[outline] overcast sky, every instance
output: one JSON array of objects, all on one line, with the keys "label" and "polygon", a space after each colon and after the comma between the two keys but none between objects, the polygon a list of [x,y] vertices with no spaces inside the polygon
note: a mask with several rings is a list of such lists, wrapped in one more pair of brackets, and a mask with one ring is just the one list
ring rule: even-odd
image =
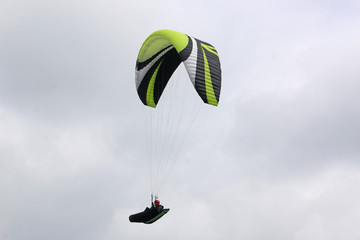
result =
[{"label": "overcast sky", "polygon": [[[360,4],[359,0],[229,1],[160,0],[156,1],[92,0],[0,0],[0,240],[57,240],[170,239],[209,240],[232,239],[263,240],[360,240],[360,59]],[[220,54],[223,84],[219,106],[203,113],[206,120],[197,130],[197,135],[182,153],[161,196],[162,203],[172,210],[153,225],[131,224],[128,220],[129,215],[142,210],[149,205],[147,154],[144,150],[143,106],[136,93],[134,79],[135,60],[142,43],[149,34],[160,29],[170,29],[179,31],[213,44]],[[187,74],[179,74],[187,81]]]}]

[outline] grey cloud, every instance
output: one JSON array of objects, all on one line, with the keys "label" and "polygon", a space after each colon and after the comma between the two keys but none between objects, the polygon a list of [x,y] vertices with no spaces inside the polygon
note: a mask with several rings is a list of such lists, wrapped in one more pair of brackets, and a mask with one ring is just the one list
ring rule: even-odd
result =
[{"label": "grey cloud", "polygon": [[[360,131],[358,124],[360,119],[358,58],[359,54],[359,8],[355,1],[339,2],[268,2],[170,1],[104,1],[100,4],[95,1],[4,1],[0,11],[0,239],[145,239],[225,239],[342,239],[345,231],[349,240],[360,237],[356,224],[359,220],[358,166]],[[188,139],[161,199],[172,211],[151,227],[128,223],[128,215],[149,205],[149,174],[146,160],[143,107],[135,92],[134,73],[136,56],[143,41],[151,32],[164,28],[177,30],[214,44],[220,54],[223,73],[223,83],[221,100],[218,108],[204,108]]]}]

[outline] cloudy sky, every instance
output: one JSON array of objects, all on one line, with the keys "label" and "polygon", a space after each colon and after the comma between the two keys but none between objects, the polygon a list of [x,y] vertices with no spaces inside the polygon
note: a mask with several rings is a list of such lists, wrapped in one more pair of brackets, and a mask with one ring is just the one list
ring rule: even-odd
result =
[{"label": "cloudy sky", "polygon": [[[238,239],[351,240],[360,239],[360,147],[360,30],[360,2],[356,0],[235,1],[123,0],[0,0],[0,240],[40,240],[187,239]],[[142,210],[149,204],[147,154],[144,150],[143,107],[135,91],[134,74],[136,56],[142,43],[149,34],[160,29],[173,29],[211,43],[217,48],[221,59],[223,78],[221,101],[217,108],[203,111],[205,122],[198,127],[196,136],[184,148],[161,196],[162,203],[172,210],[154,225],[132,224],[127,220],[129,215]]]}]

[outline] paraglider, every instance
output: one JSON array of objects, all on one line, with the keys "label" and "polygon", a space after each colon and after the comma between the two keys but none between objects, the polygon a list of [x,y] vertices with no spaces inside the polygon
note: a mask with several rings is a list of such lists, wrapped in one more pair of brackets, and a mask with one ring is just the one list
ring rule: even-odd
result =
[{"label": "paraglider", "polygon": [[155,200],[152,204],[151,208],[148,208],[148,207],[142,212],[137,213],[130,216],[129,217],[130,222],[135,222],[149,224],[153,223],[159,219],[169,211],[171,209],[163,209],[165,208],[161,205],[159,200]]},{"label": "paraglider", "polygon": [[[219,56],[215,48],[210,44],[182,33],[170,30],[160,30],[151,34],[144,42],[139,52],[136,63],[135,79],[135,83],[138,95],[143,104],[156,109],[152,111],[158,110],[157,106],[161,103],[160,99],[171,77],[180,64],[183,62],[191,82],[197,93],[204,103],[217,106],[220,98],[221,82],[221,72]],[[176,157],[171,154],[177,145],[173,139],[177,138],[181,129],[176,122],[173,134],[171,131],[159,129],[166,124],[157,124],[161,127],[156,127],[156,131],[150,134],[150,142],[160,142],[153,152],[155,151],[154,162],[159,162],[159,166],[152,165],[153,171],[156,175],[152,184],[151,194],[152,198],[151,204],[151,208],[147,208],[142,212],[129,216],[131,222],[153,223],[167,213],[170,209],[165,209],[158,201],[159,192],[166,179],[169,170],[174,164]],[[157,137],[151,134],[159,135],[163,132],[167,139],[162,142],[152,140]],[[158,148],[165,148],[169,144],[168,151],[171,153],[155,155]],[[168,113],[177,107],[170,102]],[[165,123],[172,122],[171,118],[167,116]],[[182,89],[175,89],[179,93]],[[185,115],[180,112],[180,116]],[[151,118],[151,122],[156,121]]]}]

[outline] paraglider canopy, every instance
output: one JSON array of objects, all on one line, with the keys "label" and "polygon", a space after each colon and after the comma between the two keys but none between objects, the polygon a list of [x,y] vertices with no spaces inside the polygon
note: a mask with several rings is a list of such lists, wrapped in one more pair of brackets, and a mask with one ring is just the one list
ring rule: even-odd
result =
[{"label": "paraglider canopy", "polygon": [[210,44],[189,36],[185,34],[170,30],[159,30],[150,35],[143,44],[139,52],[136,65],[136,74],[135,81],[138,94],[141,100],[144,104],[155,108],[160,98],[162,93],[170,78],[181,62],[183,62],[191,80],[197,92],[204,102],[213,105],[217,106],[219,101],[221,85],[221,72],[219,56],[215,48]]}]

